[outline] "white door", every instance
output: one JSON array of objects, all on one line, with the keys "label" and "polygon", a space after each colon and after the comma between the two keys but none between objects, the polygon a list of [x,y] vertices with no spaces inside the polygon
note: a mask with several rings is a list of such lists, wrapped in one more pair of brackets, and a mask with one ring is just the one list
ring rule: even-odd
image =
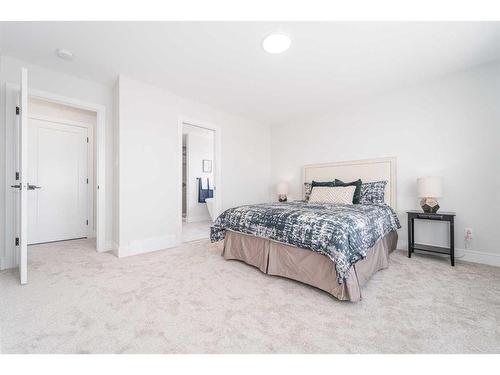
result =
[{"label": "white door", "polygon": [[32,189],[29,193],[28,214],[28,243],[32,244],[73,239],[87,237],[88,219],[88,128],[67,124],[63,121],[34,118],[29,118],[29,177]]},{"label": "white door", "polygon": [[20,279],[21,284],[27,284],[27,236],[28,178],[28,118],[28,98],[27,71],[24,67],[21,71],[21,79],[19,100],[16,109],[16,128],[15,133],[16,155],[16,183],[10,187],[17,190],[15,206],[15,222],[16,242]]}]

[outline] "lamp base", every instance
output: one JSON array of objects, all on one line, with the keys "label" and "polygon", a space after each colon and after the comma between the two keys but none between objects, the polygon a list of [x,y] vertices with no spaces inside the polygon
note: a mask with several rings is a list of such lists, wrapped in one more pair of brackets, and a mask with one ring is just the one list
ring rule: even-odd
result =
[{"label": "lamp base", "polygon": [[438,211],[440,207],[436,199],[432,198],[423,198],[420,202],[421,207],[424,212],[427,213],[435,213]]},{"label": "lamp base", "polygon": [[285,194],[280,194],[278,198],[279,202],[287,202],[287,195]]}]

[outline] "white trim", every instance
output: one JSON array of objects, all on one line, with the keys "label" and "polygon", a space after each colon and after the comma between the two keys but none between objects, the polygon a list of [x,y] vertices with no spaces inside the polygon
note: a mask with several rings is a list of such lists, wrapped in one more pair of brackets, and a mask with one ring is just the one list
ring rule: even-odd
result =
[{"label": "white trim", "polygon": [[95,185],[97,186],[96,219],[95,227],[96,229],[96,251],[101,252],[106,251],[106,178],[105,170],[106,166],[105,118],[106,114],[106,107],[102,105],[47,92],[39,90],[31,89],[29,91],[30,97],[44,100],[68,106],[91,111],[96,112],[96,127],[94,135],[96,144],[96,169],[95,173],[96,177]]},{"label": "white trim", "polygon": [[178,172],[177,185],[178,199],[178,209],[177,243],[182,243],[182,176],[182,144],[183,126],[184,124],[191,125],[215,131],[214,144],[214,179],[215,217],[222,211],[222,199],[221,156],[221,130],[219,126],[187,117],[182,115],[178,117]]},{"label": "white trim", "polygon": [[[96,208],[96,198],[97,190],[95,180],[96,172],[94,167],[95,155],[95,135],[94,137],[95,131],[94,126],[89,126],[87,129],[88,142],[87,144],[88,168],[88,172],[87,176],[88,180],[87,189],[88,187],[88,198],[89,196],[87,211],[87,215],[89,222],[87,230],[88,236],[90,238],[96,238],[96,224],[94,218],[97,218],[97,211],[98,210],[94,211],[94,205]],[[96,250],[97,252],[97,245]],[[96,241],[97,244],[97,238]]]},{"label": "white trim", "polygon": [[105,251],[112,251],[118,248],[118,245],[113,242],[115,241],[107,240],[105,243]]},{"label": "white trim", "polygon": [[92,128],[93,126],[92,124],[85,122],[76,121],[72,120],[60,119],[50,116],[48,116],[37,114],[31,114],[31,112],[28,116],[29,119],[32,119],[44,121],[51,122],[59,124],[68,125],[78,127],[88,128]]},{"label": "white trim", "polygon": [[[374,165],[374,171],[377,164],[389,164],[389,183],[390,195],[388,200],[386,196],[386,201],[395,211],[397,208],[397,161],[396,157],[383,157],[381,158],[368,159],[349,161],[345,161],[315,164],[311,164],[303,166],[302,173],[302,183],[306,182],[306,175],[315,169],[319,170],[320,169],[331,168],[330,174],[331,174],[330,178],[337,178],[342,179],[342,176],[338,176],[335,171],[335,167],[352,167],[353,170],[358,166],[369,166]],[[304,196],[304,184],[302,184],[302,191]],[[386,178],[386,176],[381,176],[380,178]],[[362,175],[358,176],[363,180]]]},{"label": "white trim", "polygon": [[[455,248],[455,260],[460,261],[476,263],[500,267],[500,254],[469,249]],[[407,241],[403,239],[398,240],[397,249],[403,251],[407,252],[408,248]],[[443,254],[443,255],[435,253],[425,253],[435,255],[439,257],[446,257],[449,259],[449,255]],[[427,245],[432,245],[427,243],[421,243]]]},{"label": "white trim", "polygon": [[[99,252],[107,251],[106,238],[106,157],[105,153],[106,149],[105,129],[106,113],[106,107],[102,105],[68,97],[36,89],[28,89],[28,93],[29,97],[77,108],[96,112],[96,124],[94,136],[96,144],[96,178],[95,185],[98,186],[96,200],[96,250]],[[6,98],[5,102],[6,110],[5,120],[6,124],[6,146],[5,153],[6,169],[5,167],[6,178],[5,209],[6,213],[5,228],[5,252],[6,256],[3,262],[3,267],[8,268],[12,268],[16,266],[17,260],[11,256],[15,254],[15,248],[12,236],[12,220],[9,220],[13,213],[13,208],[10,203],[11,193],[10,185],[12,184],[15,170],[12,158],[13,154],[11,145],[13,142],[13,135],[10,129],[9,122],[15,120],[15,115],[12,114],[16,104],[12,102],[12,97],[11,93],[20,91],[18,85],[10,83],[5,83],[5,91]]]},{"label": "white trim", "polygon": [[177,236],[173,235],[168,235],[164,236],[153,237],[136,241],[130,241],[128,245],[123,246],[119,246],[116,253],[119,258],[130,256],[137,255],[154,251],[163,250],[174,247],[178,245],[178,240]]},{"label": "white trim", "polygon": [[[494,266],[500,267],[500,254],[498,254],[468,249],[455,249],[455,259],[457,260],[475,263],[479,263]],[[463,253],[463,257],[460,256],[462,252]],[[458,252],[458,257],[456,256]]]},{"label": "white trim", "polygon": [[14,111],[15,107],[18,103],[19,85],[6,83],[5,88],[5,172],[5,224],[5,256],[2,263],[2,269],[14,268],[18,266],[17,252],[14,243],[16,235],[16,218],[15,214],[16,206],[16,194],[10,186],[15,183],[16,161],[15,148],[16,130],[16,126],[14,125],[17,121]]},{"label": "white trim", "polygon": [[[184,198],[186,202],[186,214],[184,218],[183,219],[187,222],[189,222],[190,218],[190,208],[189,201],[186,197],[189,196],[190,188],[190,179],[186,177],[186,196]],[[190,138],[189,134],[181,134],[182,138],[183,137],[185,136],[186,144],[185,142],[186,150],[186,173],[189,173],[190,169],[190,164],[189,160],[190,154],[189,150]],[[181,150],[181,154],[183,152],[182,148]],[[181,177],[182,179],[182,174]]]},{"label": "white trim", "polygon": [[117,257],[119,256],[118,251],[118,244],[111,240],[106,240],[105,245],[105,247],[103,251],[112,253]]}]

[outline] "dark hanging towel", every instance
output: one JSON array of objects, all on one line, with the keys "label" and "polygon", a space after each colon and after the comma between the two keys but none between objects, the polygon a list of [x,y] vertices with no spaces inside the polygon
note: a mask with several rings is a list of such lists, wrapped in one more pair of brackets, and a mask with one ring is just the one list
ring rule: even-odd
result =
[{"label": "dark hanging towel", "polygon": [[201,203],[205,203],[206,198],[213,198],[213,189],[210,189],[209,180],[208,178],[207,181],[207,189],[202,189],[202,178],[197,177],[198,183],[198,202]]}]

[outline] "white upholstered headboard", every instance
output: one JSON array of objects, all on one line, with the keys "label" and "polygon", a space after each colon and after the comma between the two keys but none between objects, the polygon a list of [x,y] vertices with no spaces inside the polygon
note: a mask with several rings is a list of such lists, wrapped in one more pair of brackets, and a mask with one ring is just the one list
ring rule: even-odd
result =
[{"label": "white upholstered headboard", "polygon": [[307,165],[303,167],[303,182],[322,181],[331,181],[335,179],[339,179],[345,182],[348,182],[360,179],[364,182],[372,182],[385,180],[388,181],[385,192],[385,202],[396,210],[396,157],[384,157],[375,159],[337,162],[319,164]]}]

